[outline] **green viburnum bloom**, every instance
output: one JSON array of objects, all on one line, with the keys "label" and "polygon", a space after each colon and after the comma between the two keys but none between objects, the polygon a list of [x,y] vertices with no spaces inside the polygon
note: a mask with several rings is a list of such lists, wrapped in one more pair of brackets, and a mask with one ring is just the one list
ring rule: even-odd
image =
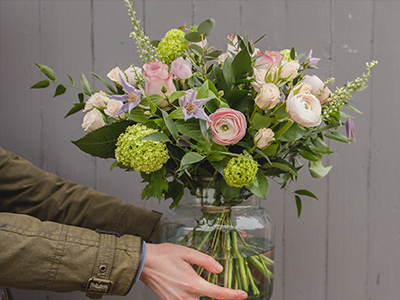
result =
[{"label": "green viburnum bloom", "polygon": [[224,169],[224,178],[227,184],[231,186],[238,187],[240,188],[252,182],[253,179],[257,173],[258,169],[258,163],[248,154],[244,154],[249,158],[241,157],[235,157],[230,159],[227,165]]},{"label": "green viburnum bloom", "polygon": [[165,37],[162,39],[158,45],[158,50],[159,56],[161,60],[168,64],[172,62],[176,58],[188,48],[184,40],[184,36],[185,36],[184,32],[178,29],[172,29],[166,33]]},{"label": "green viburnum bloom", "polygon": [[116,144],[115,156],[118,162],[127,167],[133,168],[136,171],[141,171],[149,174],[162,168],[163,164],[170,158],[165,143],[146,140],[139,140],[143,137],[149,134],[158,131],[139,124],[135,124],[127,128],[125,132],[120,135]]}]

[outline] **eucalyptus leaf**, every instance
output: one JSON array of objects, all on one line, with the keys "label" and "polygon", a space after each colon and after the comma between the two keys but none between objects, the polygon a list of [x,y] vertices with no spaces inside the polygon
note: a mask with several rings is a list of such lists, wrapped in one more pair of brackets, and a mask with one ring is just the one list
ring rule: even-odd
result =
[{"label": "eucalyptus leaf", "polygon": [[195,43],[200,42],[202,41],[202,37],[200,33],[196,32],[190,32],[185,35],[185,39],[190,42],[194,42]]},{"label": "eucalyptus leaf", "polygon": [[209,36],[212,32],[215,26],[215,20],[213,19],[208,19],[199,24],[198,29],[197,27],[197,32],[201,34],[204,34],[204,36]]},{"label": "eucalyptus leaf", "polygon": [[199,57],[202,57],[204,53],[204,49],[198,45],[194,44],[190,45],[189,44],[189,49],[196,55]]}]

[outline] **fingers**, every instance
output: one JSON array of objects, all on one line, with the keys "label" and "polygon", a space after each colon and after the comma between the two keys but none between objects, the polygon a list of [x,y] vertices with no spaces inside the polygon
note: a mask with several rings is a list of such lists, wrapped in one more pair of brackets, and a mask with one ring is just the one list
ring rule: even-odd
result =
[{"label": "fingers", "polygon": [[183,259],[184,259],[189,263],[192,265],[194,264],[203,267],[210,272],[214,273],[218,273],[222,272],[223,268],[217,261],[210,256],[195,250],[187,248],[185,248],[185,252],[183,255]]},{"label": "fingers", "polygon": [[211,298],[218,299],[222,300],[227,299],[233,300],[246,299],[248,296],[246,292],[241,290],[235,290],[221,287],[214,284],[212,284],[204,280],[202,286],[202,290],[206,292],[200,296],[206,296]]}]

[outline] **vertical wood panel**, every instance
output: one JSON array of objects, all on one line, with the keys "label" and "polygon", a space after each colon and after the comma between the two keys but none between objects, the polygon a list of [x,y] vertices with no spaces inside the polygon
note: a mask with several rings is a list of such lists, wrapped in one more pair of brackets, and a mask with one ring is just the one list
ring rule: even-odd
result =
[{"label": "vertical wood panel", "polygon": [[400,146],[400,127],[398,121],[398,113],[400,106],[398,99],[398,83],[400,79],[398,69],[400,65],[400,59],[398,55],[391,55],[400,51],[400,30],[398,16],[400,1],[374,1],[375,10],[374,21],[375,26],[373,43],[374,57],[379,60],[379,64],[375,71],[371,88],[373,97],[372,106],[372,114],[370,126],[372,140],[371,147],[371,159],[369,185],[369,207],[370,211],[369,230],[368,285],[369,293],[369,299],[373,300],[397,297],[400,293],[400,286],[397,279],[400,278],[400,216],[400,192],[398,176],[400,164],[398,157],[398,150]]},{"label": "vertical wood panel", "polygon": [[[371,88],[363,92],[354,95],[355,106],[364,112],[363,116],[346,110],[351,115],[355,116],[356,133],[357,139],[356,143],[346,144],[335,142],[331,142],[331,149],[336,152],[330,156],[329,163],[334,166],[328,178],[329,182],[329,202],[328,251],[327,253],[328,261],[327,299],[342,299],[347,298],[356,300],[367,299],[367,290],[365,285],[367,276],[368,234],[367,228],[368,224],[368,168],[370,136],[369,127],[370,116]],[[365,62],[371,60],[372,53],[371,49],[372,21],[372,1],[334,1],[332,12],[333,16],[332,75],[337,79],[333,87],[337,85],[341,86],[348,81],[353,80],[365,70]]]},{"label": "vertical wood panel", "polygon": [[40,58],[39,31],[39,2],[33,0],[12,2],[8,1],[0,1],[0,16],[1,24],[0,43],[1,47],[0,54],[0,100],[0,145],[25,157],[36,164],[41,164],[43,160],[40,153],[41,135],[41,113],[40,92],[34,93],[28,88],[37,81],[32,71],[36,67],[32,64]]}]

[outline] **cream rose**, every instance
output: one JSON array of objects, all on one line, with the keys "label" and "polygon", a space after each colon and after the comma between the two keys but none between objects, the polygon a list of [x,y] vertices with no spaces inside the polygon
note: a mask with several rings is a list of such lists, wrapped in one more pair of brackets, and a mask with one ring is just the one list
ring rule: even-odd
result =
[{"label": "cream rose", "polygon": [[311,93],[319,99],[322,104],[326,102],[329,97],[331,93],[331,92],[327,87],[326,88],[324,83],[320,78],[315,75],[309,76],[311,75],[305,75],[304,80],[304,82],[310,85],[312,89]]},{"label": "cream rose", "polygon": [[300,66],[296,61],[293,60],[289,62],[285,61],[282,62],[282,65],[280,69],[279,76],[282,79],[289,81],[293,80],[297,75],[298,74],[298,70]]},{"label": "cream rose", "polygon": [[279,104],[280,98],[280,91],[278,87],[275,84],[271,83],[266,83],[262,85],[261,89],[255,99],[255,102],[259,108],[263,109],[267,109],[275,107],[278,102]]},{"label": "cream rose", "polygon": [[121,87],[122,85],[120,77],[121,75],[124,78],[126,78],[126,76],[124,72],[118,67],[114,67],[107,75],[107,77],[115,83],[119,84]]},{"label": "cream rose", "polygon": [[[105,110],[104,111],[105,114],[111,117],[114,116],[123,105],[123,102],[118,100],[111,99],[107,104],[107,106]],[[117,116],[113,117],[113,118],[117,120],[121,118],[125,118],[125,113],[122,113]]]},{"label": "cream rose", "polygon": [[91,96],[86,102],[85,105],[83,112],[86,112],[84,113],[91,111],[93,108],[100,107],[104,108],[108,105],[106,104],[110,99],[106,94],[105,92],[101,91],[99,91]]},{"label": "cream rose", "polygon": [[321,103],[314,95],[305,93],[299,93],[295,95],[292,93],[290,93],[287,100],[286,109],[287,111],[294,121],[303,126],[307,127],[311,127],[318,126],[322,122],[321,115]]},{"label": "cream rose", "polygon": [[[142,75],[142,70],[140,67],[136,67],[132,68],[133,67],[130,67],[123,72],[126,74],[128,81],[129,84],[135,87],[137,87],[136,76],[136,74]],[[120,79],[119,76],[118,79]]]},{"label": "cream rose", "polygon": [[265,79],[267,71],[266,69],[261,69],[253,68],[253,79],[256,81],[251,82],[251,86],[253,87],[256,92],[259,92],[262,86],[266,83]]},{"label": "cream rose", "polygon": [[275,140],[274,136],[274,132],[269,128],[261,128],[257,133],[254,138],[256,146],[261,149],[263,149],[267,147],[271,141]]},{"label": "cream rose", "polygon": [[84,130],[85,131],[89,132],[97,129],[105,125],[105,122],[102,115],[99,110],[95,109],[91,109],[88,113],[85,114],[82,125],[81,125]]}]

